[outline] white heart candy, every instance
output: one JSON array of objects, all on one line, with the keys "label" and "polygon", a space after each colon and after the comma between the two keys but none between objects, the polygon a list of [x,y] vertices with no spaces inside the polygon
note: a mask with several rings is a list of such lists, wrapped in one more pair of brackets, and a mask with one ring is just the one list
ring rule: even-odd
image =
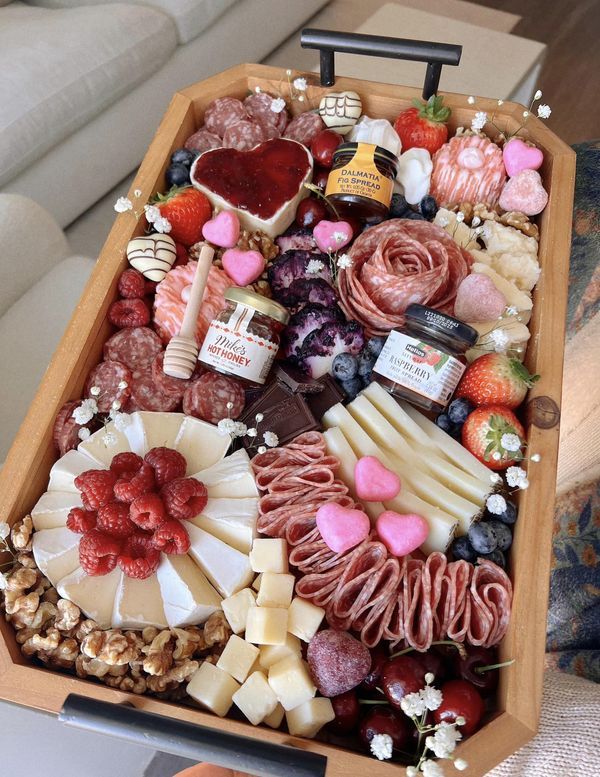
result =
[{"label": "white heart candy", "polygon": [[126,252],[129,263],[149,280],[159,282],[163,280],[166,274],[172,267],[176,259],[177,254],[174,240],[168,234],[152,234],[147,236],[135,238],[129,241]]},{"label": "white heart candy", "polygon": [[319,113],[326,126],[342,135],[347,134],[356,123],[361,114],[362,108],[361,100],[358,94],[352,91],[346,91],[338,93],[333,92],[326,95],[321,99],[319,106]]}]

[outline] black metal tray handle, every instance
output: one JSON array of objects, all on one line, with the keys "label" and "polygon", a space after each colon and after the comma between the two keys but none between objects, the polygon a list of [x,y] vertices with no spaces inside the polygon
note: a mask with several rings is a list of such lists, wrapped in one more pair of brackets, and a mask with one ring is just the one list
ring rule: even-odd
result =
[{"label": "black metal tray handle", "polygon": [[307,28],[301,32],[301,46],[305,48],[318,49],[320,53],[320,77],[322,86],[333,86],[335,81],[334,53],[337,52],[425,62],[427,66],[422,96],[426,100],[437,92],[441,73],[442,65],[458,66],[462,52],[462,46],[452,44],[394,38],[390,37],[331,31]]},{"label": "black metal tray handle", "polygon": [[101,701],[73,694],[66,698],[58,719],[69,726],[114,737],[137,745],[188,758],[197,762],[205,762],[263,777],[325,777],[327,761],[326,757],[316,753],[234,734],[139,710],[131,706]]}]

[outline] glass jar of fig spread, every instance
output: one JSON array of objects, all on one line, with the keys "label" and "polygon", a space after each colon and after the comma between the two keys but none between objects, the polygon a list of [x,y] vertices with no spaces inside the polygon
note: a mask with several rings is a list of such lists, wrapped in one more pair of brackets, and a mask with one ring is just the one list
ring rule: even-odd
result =
[{"label": "glass jar of fig spread", "polygon": [[341,216],[353,217],[367,223],[377,223],[385,218],[388,213],[397,172],[398,158],[388,150],[370,143],[356,142],[347,142],[340,145],[334,153],[332,169],[328,177],[325,194],[330,199]]},{"label": "glass jar of fig spread", "polygon": [[249,385],[259,386],[264,384],[279,348],[280,333],[289,319],[289,314],[285,307],[261,295],[240,287],[229,287],[223,294],[227,304],[211,323],[201,348],[198,359],[203,364],[212,369],[245,382]]},{"label": "glass jar of fig spread", "polygon": [[459,320],[428,307],[412,303],[406,310],[404,328],[391,331],[373,368],[374,378],[392,394],[406,400],[423,409],[441,412],[445,409],[466,367],[464,354],[478,339],[478,331]]}]

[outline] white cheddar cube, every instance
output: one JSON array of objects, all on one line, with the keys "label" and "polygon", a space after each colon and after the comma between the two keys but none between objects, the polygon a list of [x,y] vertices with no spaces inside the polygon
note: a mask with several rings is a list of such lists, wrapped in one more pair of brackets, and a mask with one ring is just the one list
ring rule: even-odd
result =
[{"label": "white cheddar cube", "polygon": [[308,642],[313,638],[323,619],[325,614],[325,610],[300,597],[295,597],[290,604],[288,615],[288,631],[292,634],[306,642]]},{"label": "white cheddar cube", "polygon": [[260,672],[254,672],[233,696],[233,701],[253,725],[257,725],[274,712],[278,703],[275,695],[264,675]]},{"label": "white cheddar cube", "polygon": [[335,715],[332,704],[329,698],[324,698],[320,697],[308,700],[297,707],[286,712],[286,718],[289,731],[292,736],[301,736],[307,738],[313,738],[324,725],[334,719]]},{"label": "white cheddar cube", "polygon": [[285,643],[287,633],[288,611],[285,609],[261,607],[255,607],[249,609],[247,617],[245,637],[247,641],[257,644],[266,645],[281,645]]},{"label": "white cheddar cube", "polygon": [[237,681],[243,683],[246,679],[251,669],[259,656],[259,649],[233,633],[229,639],[216,665],[228,673]]},{"label": "white cheddar cube", "polygon": [[259,659],[260,665],[264,670],[268,670],[272,665],[277,663],[283,659],[290,656],[300,657],[302,650],[300,640],[288,632],[284,645],[266,645],[261,647]]},{"label": "white cheddar cube", "polygon": [[203,706],[210,710],[220,717],[224,717],[231,707],[233,695],[239,690],[240,686],[231,676],[221,669],[205,661],[194,674],[186,688],[188,694]]},{"label": "white cheddar cube", "polygon": [[261,573],[259,574],[258,574],[254,581],[253,580],[252,587],[253,589],[258,592],[260,590],[260,586],[262,578],[262,573]]},{"label": "white cheddar cube", "polygon": [[287,544],[284,539],[255,539],[250,554],[250,561],[252,568],[255,572],[265,572],[288,573],[288,561]]},{"label": "white cheddar cube", "polygon": [[306,664],[298,656],[289,656],[269,667],[268,681],[279,701],[286,711],[292,710],[315,696],[317,690],[310,675]]},{"label": "white cheddar cube", "polygon": [[276,707],[274,711],[269,715],[265,718],[263,722],[270,727],[275,729],[279,728],[285,715],[285,711],[281,704],[278,702]]},{"label": "white cheddar cube", "polygon": [[267,607],[288,608],[291,603],[294,589],[295,579],[293,575],[289,574],[282,574],[271,572],[263,572],[261,579],[261,584],[258,592],[257,601],[257,605]]},{"label": "white cheddar cube", "polygon": [[256,596],[249,588],[245,588],[222,601],[221,606],[228,622],[234,634],[240,634],[246,630],[247,617],[249,609],[256,606]]}]

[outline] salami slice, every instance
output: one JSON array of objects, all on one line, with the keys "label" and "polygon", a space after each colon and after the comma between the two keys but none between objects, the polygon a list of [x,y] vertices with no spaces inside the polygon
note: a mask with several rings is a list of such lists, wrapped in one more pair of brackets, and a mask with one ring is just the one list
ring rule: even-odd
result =
[{"label": "salami slice", "polygon": [[73,411],[81,404],[77,401],[69,401],[62,406],[55,419],[53,430],[53,441],[61,456],[73,449],[80,443],[79,430],[83,427],[76,422],[72,415]]},{"label": "salami slice", "polygon": [[123,329],[111,337],[104,345],[104,356],[105,360],[117,361],[123,364],[133,372],[146,370],[150,368],[155,357],[163,348],[161,341],[157,334],[148,327],[139,327],[131,329]]},{"label": "salami slice", "polygon": [[288,139],[294,140],[303,144],[308,147],[317,134],[326,128],[322,119],[318,114],[310,112],[304,112],[293,118],[285,130],[284,137]]},{"label": "salami slice", "polygon": [[217,135],[203,127],[198,130],[185,141],[184,147],[189,150],[197,152],[201,154],[206,151],[222,147],[222,139]]},{"label": "salami slice", "polygon": [[241,383],[227,376],[214,372],[207,372],[186,389],[183,398],[183,412],[216,425],[221,420],[227,418],[237,419],[243,411],[245,403],[245,394]]},{"label": "salami slice", "polygon": [[[102,362],[92,369],[87,379],[84,393],[88,397],[95,397],[99,412],[108,413],[116,402],[118,409],[124,407],[131,393],[132,374],[126,365],[118,361],[108,360]],[[99,391],[91,391],[95,388]]]},{"label": "salami slice", "polygon": [[209,104],[204,114],[205,127],[208,131],[217,135],[222,139],[228,127],[240,121],[248,119],[248,113],[241,101],[236,98],[230,97],[218,98]]},{"label": "salami slice", "polygon": [[200,365],[196,373],[196,369],[190,378],[185,380],[166,375],[163,369],[164,357],[164,352],[159,352],[153,360],[151,370],[153,379],[156,385],[166,394],[181,401],[186,390],[194,380],[200,377],[204,370]]},{"label": "salami slice", "polygon": [[151,368],[138,372],[133,380],[130,405],[138,410],[158,412],[174,412],[178,407],[180,403],[180,399],[163,391],[162,387],[157,384],[153,377]]},{"label": "salami slice", "polygon": [[223,146],[226,148],[232,148],[238,151],[246,151],[250,150],[260,143],[265,141],[267,137],[262,126],[253,120],[242,120],[230,125],[226,130],[223,137]]},{"label": "salami slice", "polygon": [[286,109],[276,112],[272,110],[272,106],[273,102],[276,98],[264,92],[250,94],[245,100],[243,104],[250,116],[266,130],[269,126],[278,130],[277,138],[283,133],[288,122],[289,117]]}]

